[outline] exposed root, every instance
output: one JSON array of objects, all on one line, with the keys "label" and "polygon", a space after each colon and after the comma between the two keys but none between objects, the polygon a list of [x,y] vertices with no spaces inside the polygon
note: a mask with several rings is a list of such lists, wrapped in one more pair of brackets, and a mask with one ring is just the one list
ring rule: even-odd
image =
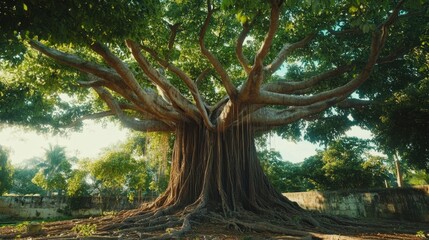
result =
[{"label": "exposed root", "polygon": [[[144,205],[138,209],[119,212],[118,215],[84,220],[78,220],[44,224],[43,240],[47,235],[55,236],[55,239],[80,237],[83,233],[73,228],[78,225],[96,225],[96,231],[89,233],[94,237],[129,239],[167,239],[183,237],[191,233],[202,224],[212,224],[223,228],[217,231],[233,231],[243,233],[266,233],[287,235],[291,237],[310,238],[310,232],[328,233],[365,231],[370,231],[379,225],[364,224],[351,219],[308,213],[295,203],[290,201],[274,189],[263,172],[258,160],[254,140],[254,134],[251,129],[235,128],[222,132],[213,132],[198,126],[184,124],[178,127],[172,159],[170,179],[169,185],[165,192],[153,202]],[[13,238],[19,234],[23,237],[28,237],[23,233],[12,233],[6,236],[1,235],[0,238]],[[37,240],[37,235],[32,237]]]},{"label": "exposed root", "polygon": [[[200,198],[198,201],[174,213],[165,214],[165,208],[161,208],[157,211],[140,211],[133,210],[108,217],[47,223],[43,225],[43,232],[38,237],[20,233],[5,235],[0,231],[0,239],[14,239],[18,234],[22,237],[32,237],[32,239],[72,239],[80,237],[80,233],[72,230],[75,225],[92,224],[97,225],[97,231],[92,234],[91,239],[169,239],[186,237],[191,234],[195,234],[194,230],[203,228],[206,224],[219,227],[218,232],[234,232],[246,235],[261,234],[280,235],[284,238],[299,239],[310,239],[314,236],[325,234],[337,235],[351,234],[358,237],[360,233],[373,234],[387,234],[397,230],[398,223],[385,221],[376,223],[356,219],[317,214],[306,213],[295,215],[282,211],[268,209],[262,214],[242,209],[235,212],[229,212],[226,216],[220,208],[220,203],[217,208]],[[401,229],[401,233],[407,232],[412,234],[416,232],[415,228]],[[281,217],[283,213],[289,217]],[[315,227],[314,222],[319,223]]]}]

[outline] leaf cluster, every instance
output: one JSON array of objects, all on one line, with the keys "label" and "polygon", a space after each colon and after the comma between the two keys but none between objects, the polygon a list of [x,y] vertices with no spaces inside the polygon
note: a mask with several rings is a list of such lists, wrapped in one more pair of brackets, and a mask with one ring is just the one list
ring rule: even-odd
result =
[{"label": "leaf cluster", "polygon": [[323,190],[354,189],[380,187],[384,186],[389,174],[384,164],[385,159],[377,156],[369,155],[368,152],[371,148],[367,141],[354,138],[344,138],[331,142],[324,151],[320,151],[315,155],[308,158],[303,162],[302,167],[307,179],[316,189]]},{"label": "leaf cluster", "polygon": [[9,160],[8,153],[6,149],[0,145],[0,196],[4,193],[8,191],[9,191],[12,186],[12,183],[13,169]]}]

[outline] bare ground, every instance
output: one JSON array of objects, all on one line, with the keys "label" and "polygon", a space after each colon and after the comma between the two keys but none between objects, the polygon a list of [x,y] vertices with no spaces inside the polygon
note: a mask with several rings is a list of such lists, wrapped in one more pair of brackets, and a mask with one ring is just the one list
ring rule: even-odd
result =
[{"label": "bare ground", "polygon": [[[308,236],[304,237],[300,237],[275,233],[268,231],[259,232],[245,228],[237,229],[234,225],[214,223],[209,221],[199,222],[192,222],[192,229],[179,239],[228,240],[263,239],[362,239],[396,239],[400,240],[411,239],[429,239],[429,223],[401,221],[358,219],[351,219],[356,222],[357,227],[346,228],[329,233],[316,230],[308,231]],[[96,222],[100,219],[81,219],[46,223],[42,224],[42,228],[41,232],[34,234],[27,233],[27,228],[18,229],[10,226],[0,228],[0,239],[144,239],[152,237],[156,238],[168,232],[168,228],[143,234],[139,233],[132,235],[123,236],[97,230],[93,232],[88,228],[80,231],[72,230],[73,226],[90,226],[91,222]],[[374,227],[358,227],[363,225],[380,226],[380,228]]]}]

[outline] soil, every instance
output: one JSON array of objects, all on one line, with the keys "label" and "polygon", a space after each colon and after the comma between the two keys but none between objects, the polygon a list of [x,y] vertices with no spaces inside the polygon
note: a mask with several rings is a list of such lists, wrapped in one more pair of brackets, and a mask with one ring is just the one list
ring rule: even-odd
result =
[{"label": "soil", "polygon": [[[309,233],[309,237],[298,237],[269,233],[271,232],[238,231],[225,225],[209,223],[193,223],[193,228],[184,236],[180,239],[228,240],[275,239],[344,239],[348,240],[363,239],[396,239],[400,240],[411,239],[429,239],[429,223],[381,220],[354,219],[361,224],[363,223],[374,224],[374,223],[385,226],[390,226],[391,230],[387,232],[385,227],[379,229],[375,228],[371,229],[366,228],[363,230],[357,227],[351,232],[350,228],[346,231],[339,231],[335,233],[323,233],[315,231]],[[77,236],[74,232],[69,229],[65,229],[60,233],[52,229],[58,230],[58,226],[66,226],[77,225],[84,220],[80,219],[78,220],[71,220],[58,222],[46,223],[42,224],[43,227],[42,232],[34,234],[28,234],[26,228],[18,229],[12,226],[0,227],[0,239],[96,239],[120,239],[120,237],[109,237],[104,233],[96,233],[86,237],[82,236]],[[155,238],[165,233],[165,231],[152,232],[150,235]]]}]

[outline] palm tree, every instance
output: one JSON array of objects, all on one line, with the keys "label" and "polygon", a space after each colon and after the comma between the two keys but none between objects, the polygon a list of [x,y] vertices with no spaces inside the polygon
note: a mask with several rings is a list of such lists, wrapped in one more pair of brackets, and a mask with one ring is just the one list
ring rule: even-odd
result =
[{"label": "palm tree", "polygon": [[53,191],[57,190],[59,195],[62,195],[62,190],[66,189],[67,181],[71,172],[71,164],[68,158],[66,157],[65,148],[57,145],[54,146],[50,145],[48,150],[46,148],[45,155],[45,160],[38,165],[40,169],[38,173],[35,176],[32,181],[43,188],[48,191],[48,195]]}]

